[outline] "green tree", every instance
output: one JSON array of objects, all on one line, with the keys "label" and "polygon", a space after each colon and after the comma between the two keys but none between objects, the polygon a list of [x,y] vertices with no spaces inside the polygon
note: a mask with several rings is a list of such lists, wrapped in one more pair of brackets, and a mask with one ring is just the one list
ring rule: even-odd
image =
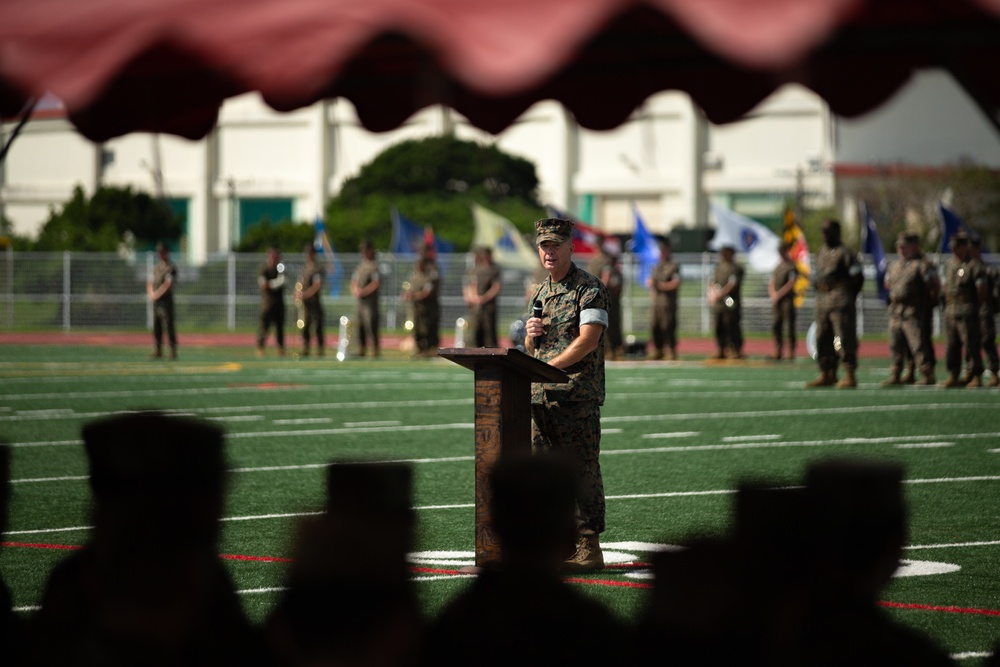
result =
[{"label": "green tree", "polygon": [[534,220],[544,215],[544,210],[537,200],[538,180],[534,165],[527,160],[504,153],[495,146],[460,140],[449,135],[419,140],[410,140],[390,147],[361,169],[357,176],[345,182],[339,196],[331,201],[326,214],[328,235],[337,250],[353,252],[361,240],[369,237],[379,248],[388,248],[392,233],[390,211],[394,206],[407,218],[421,225],[432,225],[436,235],[453,243],[456,251],[467,251],[475,234],[470,210],[473,203],[478,203],[508,218],[521,232],[530,232]]},{"label": "green tree", "polygon": [[241,239],[239,244],[236,248],[237,252],[263,252],[272,246],[278,248],[284,253],[298,253],[307,245],[313,242],[315,238],[315,229],[312,224],[303,222],[297,223],[286,220],[276,224],[265,218],[261,222],[249,228]]},{"label": "green tree", "polygon": [[162,202],[145,193],[133,191],[131,187],[101,187],[89,199],[81,187],[77,185],[70,200],[59,210],[52,210],[33,248],[42,251],[116,251],[129,232],[134,238],[136,246],[141,249],[153,247],[159,241],[179,241],[182,233],[182,221]]}]

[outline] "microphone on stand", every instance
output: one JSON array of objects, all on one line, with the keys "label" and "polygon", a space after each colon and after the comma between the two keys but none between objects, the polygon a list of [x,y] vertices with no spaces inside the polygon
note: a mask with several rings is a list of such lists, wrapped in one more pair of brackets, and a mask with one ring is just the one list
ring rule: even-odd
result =
[{"label": "microphone on stand", "polygon": [[[538,318],[542,318],[542,302],[539,300],[535,300],[533,307],[533,317]],[[536,352],[539,348],[541,340],[541,336],[537,336],[533,338],[533,346]]]}]

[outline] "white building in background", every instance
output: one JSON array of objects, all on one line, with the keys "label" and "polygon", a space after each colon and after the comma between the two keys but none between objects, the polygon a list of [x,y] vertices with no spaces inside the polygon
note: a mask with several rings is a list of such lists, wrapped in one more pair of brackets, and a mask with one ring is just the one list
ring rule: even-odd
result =
[{"label": "white building in background", "polygon": [[[12,222],[16,234],[35,235],[53,207],[62,206],[78,184],[90,193],[101,184],[127,186],[162,195],[186,221],[184,252],[191,263],[231,248],[246,229],[263,218],[313,220],[344,182],[385,148],[399,141],[453,132],[458,138],[497,143],[502,150],[534,161],[540,180],[540,200],[577,214],[611,233],[631,233],[633,201],[653,233],[708,227],[707,204],[710,199],[762,221],[776,223],[788,198],[801,197],[808,206],[838,205],[850,221],[854,202],[838,201],[836,182],[839,166],[861,167],[902,162],[923,166],[944,165],[965,159],[1000,168],[1000,135],[958,85],[944,72],[932,71],[919,74],[887,104],[864,117],[850,120],[833,116],[821,98],[799,86],[781,88],[740,122],[719,126],[708,123],[685,93],[667,92],[654,95],[621,126],[605,133],[581,129],[556,102],[539,102],[503,133],[494,137],[471,127],[456,113],[440,108],[425,109],[395,131],[375,135],[362,128],[349,101],[332,99],[288,114],[277,114],[252,94],[232,99],[222,109],[218,125],[206,139],[194,142],[166,135],[132,134],[97,145],[80,137],[57,109],[41,111],[25,126],[0,170],[0,213]],[[9,122],[1,127],[5,139],[15,126]]]}]

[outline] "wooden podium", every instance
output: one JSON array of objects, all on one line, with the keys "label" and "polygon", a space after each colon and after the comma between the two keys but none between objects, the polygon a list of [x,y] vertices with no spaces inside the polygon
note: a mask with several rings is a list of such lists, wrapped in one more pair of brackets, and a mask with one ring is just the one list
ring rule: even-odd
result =
[{"label": "wooden podium", "polygon": [[570,379],[565,372],[514,349],[500,348],[440,348],[436,354],[474,371],[475,393],[475,553],[476,568],[500,559],[500,547],[492,529],[489,512],[492,490],[489,483],[489,476],[493,466],[502,455],[518,452],[530,452],[531,434],[531,382],[565,383]]}]

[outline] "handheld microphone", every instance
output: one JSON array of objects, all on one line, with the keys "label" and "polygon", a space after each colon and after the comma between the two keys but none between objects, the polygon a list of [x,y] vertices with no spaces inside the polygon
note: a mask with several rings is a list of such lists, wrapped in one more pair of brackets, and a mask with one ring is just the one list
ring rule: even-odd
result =
[{"label": "handheld microphone", "polygon": [[[535,300],[533,307],[533,317],[538,318],[542,318],[542,302],[539,300]],[[541,336],[537,336],[533,338],[533,346],[536,352],[539,348],[541,340]]]}]

